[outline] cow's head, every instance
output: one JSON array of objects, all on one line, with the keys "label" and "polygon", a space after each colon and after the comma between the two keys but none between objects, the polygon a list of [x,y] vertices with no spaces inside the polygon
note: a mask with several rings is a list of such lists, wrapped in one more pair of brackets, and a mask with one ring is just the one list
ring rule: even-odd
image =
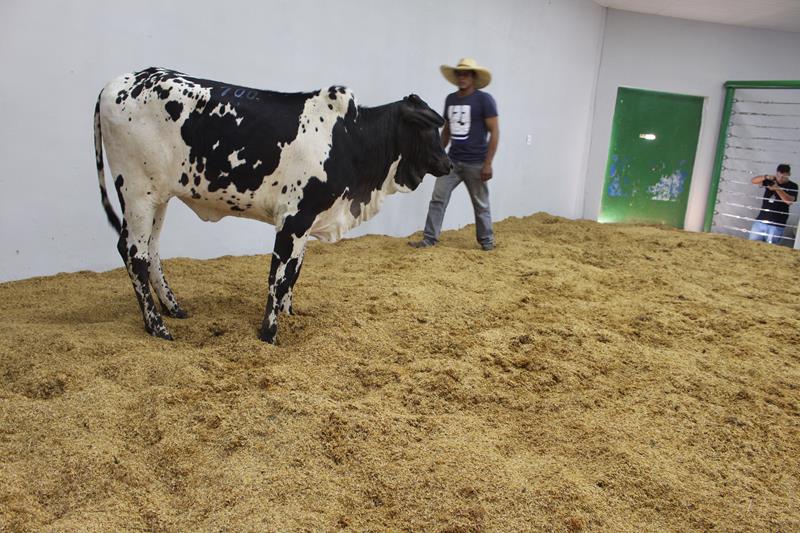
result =
[{"label": "cow's head", "polygon": [[441,176],[449,173],[452,168],[451,162],[442,147],[438,129],[444,125],[444,119],[427,105],[419,96],[413,94],[404,98],[400,105],[400,118],[399,143],[402,160],[395,179],[398,184],[411,190],[416,189],[426,174]]}]

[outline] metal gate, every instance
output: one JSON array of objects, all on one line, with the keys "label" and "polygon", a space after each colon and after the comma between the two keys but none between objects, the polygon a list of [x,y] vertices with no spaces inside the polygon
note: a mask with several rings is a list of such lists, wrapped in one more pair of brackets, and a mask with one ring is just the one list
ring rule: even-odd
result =
[{"label": "metal gate", "polygon": [[[715,163],[715,171],[706,215],[705,230],[749,239],[752,224],[760,212],[764,188],[750,183],[753,177],[765,174],[774,174],[778,164],[786,163],[792,167],[792,181],[797,182],[797,176],[800,171],[800,81],[766,81],[762,82],[727,82],[725,103]],[[780,244],[800,249],[800,239],[795,239],[800,215],[800,204],[796,203],[790,207],[790,215]]]}]

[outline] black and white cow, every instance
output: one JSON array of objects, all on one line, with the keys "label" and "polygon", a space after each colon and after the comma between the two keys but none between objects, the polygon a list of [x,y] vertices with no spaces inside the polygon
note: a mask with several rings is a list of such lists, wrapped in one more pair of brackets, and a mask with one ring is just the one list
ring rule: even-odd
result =
[{"label": "black and white cow", "polygon": [[[164,277],[159,256],[159,238],[168,201],[177,196],[203,220],[214,221],[229,215],[261,220],[276,226],[276,237],[269,275],[269,292],[259,338],[273,344],[276,340],[278,311],[292,314],[292,289],[300,271],[307,239],[311,236],[326,242],[338,241],[346,231],[375,216],[387,194],[415,190],[425,174],[445,175],[452,166],[441,146],[438,129],[445,122],[415,94],[397,102],[374,108],[359,107],[349,89],[337,86],[311,93],[283,93],[254,89],[190,77],[174,71],[153,68],[121,76],[109,82],[100,93],[94,115],[96,161],[103,205],[109,220],[119,234],[118,248],[131,278],[144,319],[145,329],[157,338],[172,339],[149,290],[152,284],[165,314],[178,318],[186,317]],[[107,198],[103,164],[103,144],[123,212],[121,224]]]}]

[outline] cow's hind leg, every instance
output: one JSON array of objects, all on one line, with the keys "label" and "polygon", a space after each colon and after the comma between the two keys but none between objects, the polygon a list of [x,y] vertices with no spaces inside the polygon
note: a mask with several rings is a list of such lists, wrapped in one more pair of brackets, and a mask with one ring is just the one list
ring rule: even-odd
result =
[{"label": "cow's hind leg", "polygon": [[143,317],[146,331],[152,335],[163,339],[172,340],[172,336],[167,329],[151,295],[149,281],[150,275],[149,242],[152,233],[155,207],[147,202],[140,202],[135,205],[123,203],[124,217],[121,235],[118,242],[118,250],[126,265]]},{"label": "cow's hind leg", "polygon": [[164,275],[159,253],[159,237],[162,228],[167,207],[166,202],[156,208],[153,221],[153,225],[148,247],[150,264],[149,271],[149,276],[150,282],[158,297],[162,308],[162,312],[168,316],[175,318],[187,318],[188,314],[181,308],[167,282]]},{"label": "cow's hind leg", "polygon": [[265,313],[259,336],[263,340],[270,343],[276,343],[277,327],[277,314],[280,309],[288,310],[291,305],[291,299],[290,292],[299,272],[308,236],[306,232],[309,225],[300,225],[290,216],[276,235],[275,246],[270,266],[269,283],[269,291]]}]

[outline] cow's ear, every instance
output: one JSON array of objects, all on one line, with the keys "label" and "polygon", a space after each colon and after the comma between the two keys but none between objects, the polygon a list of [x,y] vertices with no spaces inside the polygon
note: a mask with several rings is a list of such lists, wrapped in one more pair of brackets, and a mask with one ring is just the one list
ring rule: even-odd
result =
[{"label": "cow's ear", "polygon": [[[411,95],[405,98],[402,108],[402,115],[404,119],[411,123],[420,127],[442,127],[444,124],[444,119],[437,113],[431,109],[416,95]],[[414,97],[421,104],[421,106],[412,100]]]}]

